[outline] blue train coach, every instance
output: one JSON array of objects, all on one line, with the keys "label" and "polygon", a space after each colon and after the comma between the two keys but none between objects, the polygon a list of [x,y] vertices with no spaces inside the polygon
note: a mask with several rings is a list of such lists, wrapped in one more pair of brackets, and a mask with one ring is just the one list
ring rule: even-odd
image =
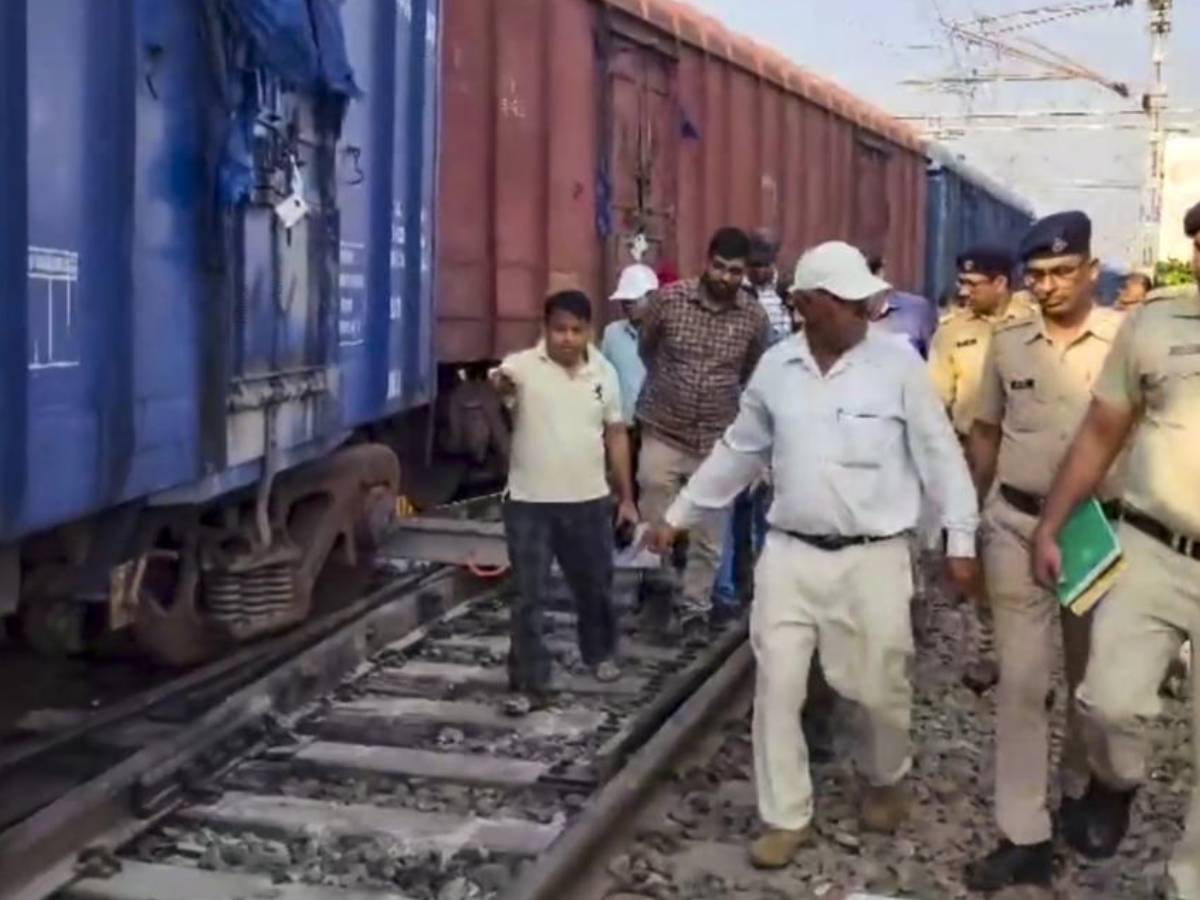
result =
[{"label": "blue train coach", "polygon": [[202,659],[229,643],[283,627],[307,616],[315,576],[335,549],[350,554],[394,508],[398,464],[391,449],[360,440],[361,425],[428,403],[435,389],[432,302],[440,0],[6,0],[0,4],[0,423],[0,615],[18,616],[28,638],[44,646],[78,646],[84,621],[101,611],[111,625],[131,624],[150,653],[176,664]]},{"label": "blue train coach", "polygon": [[1015,247],[1034,219],[1034,209],[1015,193],[991,177],[977,170],[944,148],[934,145],[927,149],[930,160],[927,177],[925,291],[928,297],[940,303],[956,285],[956,257],[972,245],[983,243]]}]

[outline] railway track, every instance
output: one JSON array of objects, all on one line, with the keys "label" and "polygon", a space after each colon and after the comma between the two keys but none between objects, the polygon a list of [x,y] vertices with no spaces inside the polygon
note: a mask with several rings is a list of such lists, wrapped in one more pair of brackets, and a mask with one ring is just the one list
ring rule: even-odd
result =
[{"label": "railway track", "polygon": [[[126,744],[120,759],[0,836],[0,897],[93,900],[681,900],[820,898],[824,900],[965,900],[961,865],[991,844],[991,695],[977,696],[962,685],[957,647],[962,610],[935,594],[917,657],[913,815],[897,835],[885,838],[859,831],[851,731],[839,730],[832,760],[816,764],[817,810],[814,839],[786,870],[756,873],[745,864],[745,844],[757,831],[749,737],[752,662],[743,624],[689,645],[662,647],[644,640],[631,625],[636,574],[618,573],[623,676],[611,685],[594,680],[577,658],[567,592],[559,590],[548,624],[558,672],[553,706],[515,720],[504,714],[508,585],[439,568],[365,598],[269,666],[213,701],[213,682],[194,677],[196,717],[185,724],[136,717],[95,728],[87,737],[93,746]],[[997,895],[1003,900],[1046,900],[1060,896],[1131,900],[1154,898],[1163,848],[1175,838],[1189,777],[1186,705],[1173,701],[1153,737],[1163,750],[1137,813],[1132,834],[1116,860],[1086,863],[1060,853],[1059,893],[1019,891]]]},{"label": "railway track", "polygon": [[6,746],[3,779],[6,800],[26,795],[27,816],[9,819],[0,835],[0,897],[44,897],[74,876],[79,851],[92,845],[109,846],[146,827],[190,790],[267,741],[278,716],[337,684],[370,652],[430,621],[475,592],[492,589],[445,567],[427,568],[423,573],[396,578],[373,592],[290,633],[246,647],[227,658],[158,685],[93,713],[71,717],[63,728],[55,728],[56,715],[49,715],[45,733]]},{"label": "railway track", "polygon": [[[788,867],[774,872],[755,871],[747,862],[747,845],[760,831],[753,780],[751,737],[752,690],[746,678],[732,688],[697,737],[656,762],[658,777],[614,818],[570,873],[569,888],[556,896],[573,900],[865,900],[969,900],[975,896],[962,885],[964,864],[994,847],[993,764],[994,690],[979,696],[962,684],[961,625],[965,609],[936,590],[922,602],[927,623],[920,633],[915,669],[914,769],[909,781],[910,817],[894,835],[871,834],[860,827],[857,810],[860,787],[854,768],[853,709],[841,706],[834,715],[833,754],[813,765],[816,810],[812,837]],[[1129,834],[1114,859],[1088,861],[1059,845],[1054,888],[1014,887],[991,896],[996,900],[1159,900],[1163,897],[1164,861],[1184,822],[1191,778],[1190,711],[1187,703],[1164,697],[1166,716],[1151,725],[1149,735],[1156,748],[1151,780],[1139,794]],[[1053,756],[1060,752],[1066,699],[1062,690],[1057,690]]]},{"label": "railway track", "polygon": [[698,728],[707,712],[687,703],[748,668],[743,625],[701,641],[669,648],[642,641],[630,625],[638,575],[619,572],[617,597],[624,623],[621,679],[604,685],[590,676],[574,651],[573,616],[565,589],[558,592],[549,639],[559,663],[553,707],[516,719],[506,716],[507,583],[483,581],[440,567],[365,598],[328,621],[316,622],[245,658],[225,661],[6,751],[8,762],[32,780],[47,778],[43,763],[53,756],[90,759],[61,794],[0,834],[0,896],[122,900],[276,897],[284,900],[392,898],[455,900],[500,896],[553,897],[578,867],[580,859],[647,784],[675,746]]}]

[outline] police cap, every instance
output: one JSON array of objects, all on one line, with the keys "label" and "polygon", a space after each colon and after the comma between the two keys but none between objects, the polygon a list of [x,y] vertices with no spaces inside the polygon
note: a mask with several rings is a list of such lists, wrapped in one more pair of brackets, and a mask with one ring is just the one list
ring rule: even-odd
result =
[{"label": "police cap", "polygon": [[1010,251],[994,246],[980,245],[972,247],[957,256],[956,263],[959,273],[977,273],[993,278],[1002,276],[1011,278],[1015,262]]},{"label": "police cap", "polygon": [[1052,214],[1038,221],[1029,229],[1021,243],[1019,255],[1022,262],[1041,256],[1083,255],[1090,256],[1091,248],[1092,225],[1088,216],[1079,210]]},{"label": "police cap", "polygon": [[1200,202],[1189,209],[1184,218],[1184,229],[1186,237],[1193,238],[1200,233]]}]

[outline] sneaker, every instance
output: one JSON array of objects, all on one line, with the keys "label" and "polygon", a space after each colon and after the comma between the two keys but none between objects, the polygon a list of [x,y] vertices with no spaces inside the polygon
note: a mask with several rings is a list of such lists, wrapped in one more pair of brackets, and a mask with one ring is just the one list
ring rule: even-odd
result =
[{"label": "sneaker", "polygon": [[1005,839],[988,855],[969,864],[965,871],[965,883],[969,890],[981,892],[995,892],[1010,886],[1027,885],[1046,887],[1051,886],[1053,871],[1053,847],[1050,841],[1029,845],[1017,845]]},{"label": "sneaker", "polygon": [[609,683],[617,681],[621,676],[621,670],[613,660],[609,659],[601,662],[594,667],[593,672],[595,679],[602,683]]},{"label": "sneaker", "polygon": [[753,867],[761,869],[779,869],[789,864],[799,849],[807,840],[810,834],[810,829],[806,827],[798,830],[778,829],[770,829],[755,840],[750,846],[748,856]]},{"label": "sneaker", "polygon": [[865,830],[889,834],[894,832],[907,816],[908,810],[907,793],[901,784],[885,786],[865,785],[860,805],[860,820]]}]

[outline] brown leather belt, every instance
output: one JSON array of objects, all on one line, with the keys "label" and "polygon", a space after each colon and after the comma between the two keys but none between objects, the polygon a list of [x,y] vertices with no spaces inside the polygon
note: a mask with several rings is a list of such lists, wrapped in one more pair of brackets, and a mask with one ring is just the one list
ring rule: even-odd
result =
[{"label": "brown leather belt", "polygon": [[1167,546],[1177,553],[1194,560],[1200,561],[1200,538],[1175,532],[1157,520],[1132,508],[1127,508],[1124,515],[1124,521],[1141,532]]},{"label": "brown leather belt", "polygon": [[900,534],[895,534],[883,536],[853,536],[805,534],[784,529],[775,528],[775,530],[822,550],[833,552],[855,546],[861,546],[891,540],[900,536]]},{"label": "brown leather belt", "polygon": [[[1008,484],[1002,483],[999,487],[999,494],[1010,506],[1027,515],[1034,517],[1040,517],[1044,507],[1044,498],[1014,487]],[[1105,516],[1111,520],[1119,520],[1122,515],[1123,506],[1120,500],[1111,500],[1101,503],[1101,508]]]}]

